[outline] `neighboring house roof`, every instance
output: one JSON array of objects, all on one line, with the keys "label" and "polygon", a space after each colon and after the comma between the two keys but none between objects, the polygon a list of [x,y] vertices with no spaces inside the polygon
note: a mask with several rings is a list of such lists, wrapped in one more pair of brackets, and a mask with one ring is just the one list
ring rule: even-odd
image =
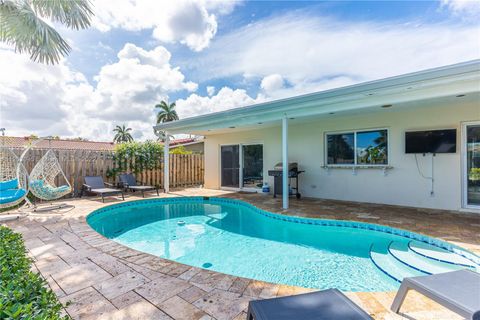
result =
[{"label": "neighboring house roof", "polygon": [[[40,141],[38,144],[35,144],[35,148],[55,149],[76,150],[84,150],[107,151],[113,151],[115,146],[113,142],[80,141],[76,140],[53,139],[49,141],[47,140]],[[0,137],[0,145],[4,146],[8,146],[14,148],[24,148],[28,146],[36,140],[29,137],[16,137],[6,136],[4,137]]]},{"label": "neighboring house roof", "polygon": [[342,114],[353,114],[363,111],[379,111],[381,105],[400,105],[408,107],[423,107],[418,101],[431,101],[440,98],[467,94],[468,99],[476,99],[475,95],[468,95],[471,93],[479,94],[478,84],[480,80],[480,59],[466,62],[412,73],[309,94],[242,107],[214,113],[169,122],[156,125],[155,128],[173,134],[185,133],[201,135],[230,132],[233,130],[242,128],[242,130],[257,129],[261,126],[272,125],[277,125],[283,117],[308,119],[314,117],[326,117]]},{"label": "neighboring house roof", "polygon": [[[188,138],[174,139],[169,141],[169,146],[172,147],[184,146],[196,144],[200,143],[204,143],[203,138],[195,137],[197,138]],[[164,142],[160,142],[160,144],[164,145]]]},{"label": "neighboring house roof", "polygon": [[194,142],[196,140],[193,138],[186,138],[182,139],[177,139],[169,141],[169,145],[171,146],[182,145],[188,143]]}]

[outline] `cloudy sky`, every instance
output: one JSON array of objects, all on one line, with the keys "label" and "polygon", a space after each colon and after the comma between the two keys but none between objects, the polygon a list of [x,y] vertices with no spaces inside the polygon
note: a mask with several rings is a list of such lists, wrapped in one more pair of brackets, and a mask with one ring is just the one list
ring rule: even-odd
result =
[{"label": "cloudy sky", "polygon": [[93,140],[112,141],[114,125],[125,124],[133,128],[134,138],[142,140],[154,138],[152,127],[155,121],[155,104],[162,100],[176,101],[179,116],[183,118],[247,105],[258,102],[322,90],[480,58],[480,0],[400,1],[330,1],[324,2],[254,1],[168,0],[97,0],[93,2],[95,16],[91,29],[72,32],[57,25],[59,31],[72,46],[72,53],[57,66],[48,66],[30,62],[27,56],[15,54],[10,48],[0,44],[0,127],[6,127],[8,135],[58,135],[62,137],[83,137]]}]

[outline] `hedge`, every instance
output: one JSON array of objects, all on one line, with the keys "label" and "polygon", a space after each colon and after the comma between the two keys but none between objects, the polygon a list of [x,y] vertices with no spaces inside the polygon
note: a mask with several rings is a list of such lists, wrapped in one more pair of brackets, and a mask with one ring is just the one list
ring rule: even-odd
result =
[{"label": "hedge", "polygon": [[49,287],[46,281],[38,274],[31,271],[32,260],[27,255],[23,240],[20,234],[16,233],[4,226],[0,226],[0,319],[69,319],[67,316],[63,317],[60,314],[62,307],[56,296]]}]

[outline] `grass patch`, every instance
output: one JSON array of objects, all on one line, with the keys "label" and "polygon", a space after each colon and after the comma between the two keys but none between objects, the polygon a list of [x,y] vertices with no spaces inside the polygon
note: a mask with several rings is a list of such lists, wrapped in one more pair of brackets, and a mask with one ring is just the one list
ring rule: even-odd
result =
[{"label": "grass patch", "polygon": [[38,274],[31,271],[32,260],[26,254],[25,246],[21,235],[4,226],[0,226],[0,319],[70,319],[67,317],[61,317],[60,314],[62,307],[56,296],[50,288],[45,280]]}]

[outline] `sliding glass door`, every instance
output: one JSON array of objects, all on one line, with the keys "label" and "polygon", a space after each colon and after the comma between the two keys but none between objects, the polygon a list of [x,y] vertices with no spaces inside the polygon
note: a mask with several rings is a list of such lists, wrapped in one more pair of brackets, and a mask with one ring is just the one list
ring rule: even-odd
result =
[{"label": "sliding glass door", "polygon": [[259,144],[251,144],[245,145],[242,144],[238,145],[221,146],[221,186],[228,188],[253,189],[261,188],[263,181],[263,145]]},{"label": "sliding glass door", "polygon": [[473,123],[471,124],[466,124],[463,131],[464,135],[464,188],[465,207],[471,207],[480,208],[480,123]]},{"label": "sliding glass door", "polygon": [[221,186],[223,187],[238,188],[239,186],[240,160],[239,162],[239,145],[230,145],[228,146],[221,146]]},{"label": "sliding glass door", "polygon": [[263,183],[263,145],[256,144],[254,145],[242,145],[242,159],[243,157],[242,166],[243,164],[242,187],[245,188],[261,188]]}]

